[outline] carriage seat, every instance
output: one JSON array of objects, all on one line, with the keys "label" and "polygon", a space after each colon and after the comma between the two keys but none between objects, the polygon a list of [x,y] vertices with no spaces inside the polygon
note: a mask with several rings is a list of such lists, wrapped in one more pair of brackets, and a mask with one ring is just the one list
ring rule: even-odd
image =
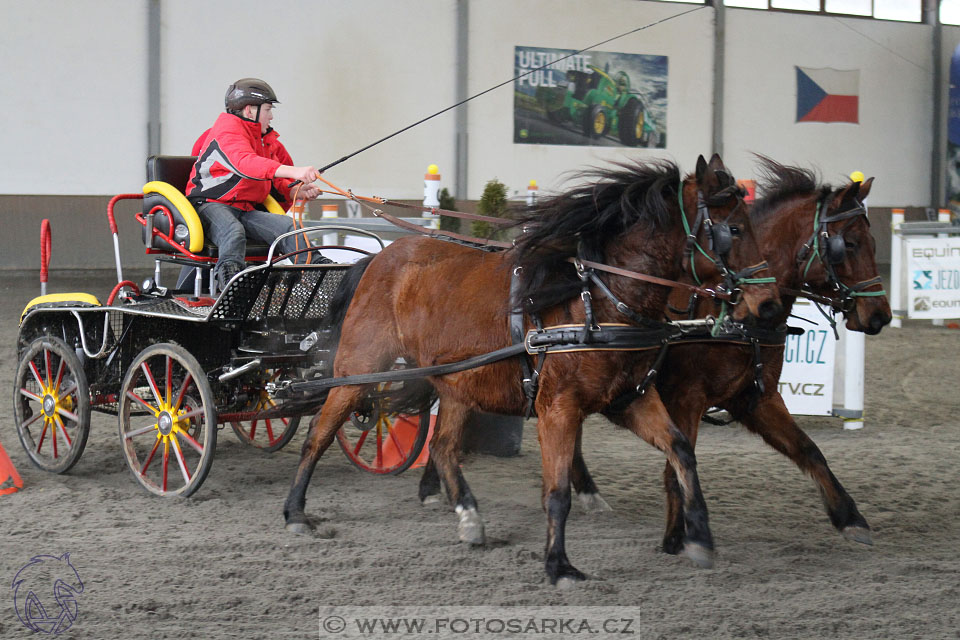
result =
[{"label": "carriage seat", "polygon": [[[217,259],[217,247],[205,239],[202,224],[194,206],[184,195],[196,156],[184,156],[153,155],[147,158],[146,171],[147,182],[144,186],[143,215],[154,212],[153,225],[156,230],[168,235],[181,247],[194,254],[206,258]],[[187,257],[163,238],[154,235],[152,245],[153,250],[170,253],[178,257]],[[246,251],[247,257],[265,257],[269,249],[268,245],[248,241]],[[273,197],[268,195],[262,206],[264,210],[280,215],[287,214]],[[147,224],[143,225],[141,236],[142,240],[146,246],[150,247]],[[171,233],[171,217],[173,229]]]}]

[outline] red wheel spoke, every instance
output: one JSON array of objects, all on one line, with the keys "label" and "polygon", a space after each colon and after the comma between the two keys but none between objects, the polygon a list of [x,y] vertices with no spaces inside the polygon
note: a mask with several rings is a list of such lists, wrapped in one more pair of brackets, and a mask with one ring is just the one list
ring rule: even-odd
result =
[{"label": "red wheel spoke", "polygon": [[57,422],[54,418],[50,420],[51,428],[51,437],[53,448],[53,456],[55,460],[59,457],[58,452],[57,427]]},{"label": "red wheel spoke", "polygon": [[173,361],[169,354],[166,359],[165,386],[165,402],[169,405],[172,393],[172,367]]},{"label": "red wheel spoke", "polygon": [[190,474],[186,466],[186,462],[183,456],[182,452],[176,439],[171,439],[171,441],[176,459],[178,463],[181,473],[184,479],[185,484],[189,483],[191,478]]},{"label": "red wheel spoke", "polygon": [[39,419],[44,417],[44,414],[41,412],[35,414],[30,418],[21,423],[24,428],[28,427]]},{"label": "red wheel spoke", "polygon": [[39,454],[41,450],[48,428],[50,424],[49,420],[45,420],[43,429],[41,433],[40,439],[37,446],[36,452]]},{"label": "red wheel spoke", "polygon": [[161,441],[158,437],[151,451],[140,470],[140,475],[145,476],[146,472],[154,457],[159,447]]},{"label": "red wheel spoke", "polygon": [[[61,398],[65,398],[70,396],[70,395],[74,394],[78,387],[75,382],[67,389],[60,392],[59,395]],[[79,404],[79,396],[77,399]]]},{"label": "red wheel spoke", "polygon": [[167,490],[168,471],[169,461],[169,442],[164,438],[164,450],[162,460],[162,491],[166,492]]},{"label": "red wheel spoke", "polygon": [[148,402],[141,398],[136,394],[131,391],[127,391],[126,394],[127,397],[139,403],[143,406],[148,409],[152,412],[156,413],[157,409],[149,404]]},{"label": "red wheel spoke", "polygon": [[62,381],[63,375],[65,368],[66,363],[65,360],[61,359],[58,369],[56,380],[55,384],[53,386],[53,390],[58,390]]},{"label": "red wheel spoke", "polygon": [[141,368],[145,375],[148,384],[154,396],[158,407],[163,406],[163,400],[157,386],[151,371],[146,361],[141,364]]},{"label": "red wheel spoke", "polygon": [[179,430],[177,433],[193,448],[200,454],[203,455],[204,449],[202,445],[185,431]]},{"label": "red wheel spoke", "polygon": [[79,423],[79,417],[76,413],[70,412],[65,409],[60,408],[56,410],[58,415],[66,417],[74,423]]},{"label": "red wheel spoke", "polygon": [[266,431],[267,429],[268,443],[273,444],[277,439],[273,433],[271,420],[265,420]]},{"label": "red wheel spoke", "polygon": [[382,467],[383,453],[383,446],[382,433],[378,426],[376,442],[375,467]]},{"label": "red wheel spoke", "polygon": [[192,376],[188,371],[181,385],[176,399],[171,408],[173,410],[179,410],[187,389],[193,381]]},{"label": "red wheel spoke", "polygon": [[156,423],[152,423],[147,426],[129,432],[125,432],[124,436],[126,440],[131,440],[135,437],[143,434],[149,432],[155,431],[159,425]]},{"label": "red wheel spoke", "polygon": [[35,363],[32,360],[29,364],[29,367],[33,376],[41,390],[45,389],[45,385],[42,379],[42,377]]},{"label": "red wheel spoke", "polygon": [[178,421],[182,422],[196,418],[202,417],[204,413],[203,407],[195,409],[186,412],[182,414],[178,414],[177,419]]},{"label": "red wheel spoke", "polygon": [[353,451],[354,456],[359,457],[359,452],[364,443],[369,431],[364,431],[359,438]]},{"label": "red wheel spoke", "polygon": [[63,436],[67,443],[68,447],[72,447],[72,441],[69,436],[67,432],[66,427],[62,420],[58,416],[54,416],[55,421],[59,422],[60,430]]},{"label": "red wheel spoke", "polygon": [[[43,401],[42,397],[36,394],[25,388],[20,388],[20,394],[29,399],[36,401],[42,405],[42,401]],[[41,413],[37,415],[42,415]]]},{"label": "red wheel spoke", "polygon": [[[255,437],[256,429],[258,423],[257,419],[252,420],[250,425],[249,436],[252,441]],[[267,421],[268,426],[270,421]]]},{"label": "red wheel spoke", "polygon": [[47,389],[52,385],[52,381],[50,375],[51,366],[50,365],[50,351],[45,348],[44,353],[45,371],[47,382]]}]

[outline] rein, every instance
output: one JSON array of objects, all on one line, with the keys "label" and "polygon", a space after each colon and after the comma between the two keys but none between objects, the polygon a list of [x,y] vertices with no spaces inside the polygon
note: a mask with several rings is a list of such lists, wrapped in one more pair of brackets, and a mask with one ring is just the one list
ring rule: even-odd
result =
[{"label": "rein", "polygon": [[[357,202],[368,210],[373,216],[381,218],[402,229],[440,240],[453,239],[487,248],[509,249],[513,247],[512,243],[426,228],[406,221],[371,205],[388,205],[438,213],[464,219],[475,220],[501,225],[511,225],[513,221],[473,214],[398,203],[377,197],[358,196],[349,190],[344,190],[321,176],[317,176],[319,180],[330,187],[331,191],[324,192],[341,196]],[[571,257],[566,260],[576,266],[578,261],[583,265],[601,271],[645,282],[671,287],[683,288],[697,294],[718,299],[735,304],[737,300],[735,290],[712,289],[662,278],[596,262]],[[765,262],[757,268],[747,268],[758,270],[767,267]],[[681,216],[684,221],[685,229],[689,229],[685,217]]]}]

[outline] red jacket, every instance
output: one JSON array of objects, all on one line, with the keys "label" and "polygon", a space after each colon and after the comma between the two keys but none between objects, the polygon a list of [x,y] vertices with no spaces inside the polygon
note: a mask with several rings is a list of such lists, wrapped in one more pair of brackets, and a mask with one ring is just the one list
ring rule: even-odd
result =
[{"label": "red jacket", "polygon": [[285,209],[289,209],[289,188],[292,180],[274,177],[279,165],[293,165],[292,158],[278,139],[278,134],[272,129],[261,135],[261,125],[257,122],[248,121],[229,113],[221,113],[212,128],[204,132],[194,144],[193,155],[197,156],[186,191],[187,197],[193,201],[202,200],[217,201],[248,212],[264,200],[271,193]]}]

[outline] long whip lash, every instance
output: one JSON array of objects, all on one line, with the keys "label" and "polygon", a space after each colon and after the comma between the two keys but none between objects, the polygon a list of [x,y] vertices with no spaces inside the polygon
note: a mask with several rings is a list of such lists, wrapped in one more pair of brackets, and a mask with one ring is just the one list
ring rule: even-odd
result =
[{"label": "long whip lash", "polygon": [[452,105],[384,137],[319,169],[319,174],[373,147],[429,120],[503,86],[509,84],[564,60],[616,40],[702,9],[712,5],[705,4],[698,7],[668,17],[628,31],[581,49],[518,75]]}]

